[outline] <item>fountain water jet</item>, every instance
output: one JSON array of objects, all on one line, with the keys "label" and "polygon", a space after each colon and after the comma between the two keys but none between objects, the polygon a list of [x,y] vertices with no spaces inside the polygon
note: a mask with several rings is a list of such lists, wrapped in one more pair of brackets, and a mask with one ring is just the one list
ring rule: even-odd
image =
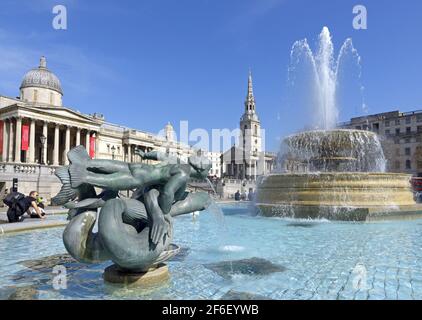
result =
[{"label": "fountain water jet", "polygon": [[419,210],[413,198],[410,183],[410,174],[385,173],[385,159],[381,144],[376,134],[371,131],[335,129],[339,115],[336,92],[339,85],[338,77],[343,60],[349,53],[356,59],[357,65],[360,69],[360,58],[352,43],[351,39],[347,39],[340,50],[338,58],[334,62],[334,49],[328,28],[324,27],[319,37],[319,48],[315,56],[306,40],[294,42],[291,53],[291,65],[289,69],[289,79],[300,64],[307,62],[311,69],[312,81],[310,88],[314,104],[313,112],[316,116],[307,127],[312,129],[288,136],[284,140],[282,161],[284,172],[263,177],[258,183],[258,190],[256,204],[264,215],[303,218],[322,218],[336,220],[372,220],[387,216],[393,218],[417,214]]}]

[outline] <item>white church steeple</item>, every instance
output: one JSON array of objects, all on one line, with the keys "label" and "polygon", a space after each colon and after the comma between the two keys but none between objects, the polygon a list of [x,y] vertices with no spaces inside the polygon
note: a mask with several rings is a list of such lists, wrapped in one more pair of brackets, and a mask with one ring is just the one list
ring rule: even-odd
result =
[{"label": "white church steeple", "polygon": [[255,172],[258,165],[257,161],[262,148],[261,132],[260,121],[256,112],[256,105],[253,90],[252,74],[249,70],[247,93],[246,99],[244,103],[245,109],[240,121],[241,139],[241,144],[243,151],[243,161],[244,165],[243,170],[243,178],[254,176],[253,172]]}]

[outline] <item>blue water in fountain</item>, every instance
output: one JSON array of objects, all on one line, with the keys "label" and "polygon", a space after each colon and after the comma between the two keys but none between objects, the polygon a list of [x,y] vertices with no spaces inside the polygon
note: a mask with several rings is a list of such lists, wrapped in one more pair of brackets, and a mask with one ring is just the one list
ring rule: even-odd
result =
[{"label": "blue water in fountain", "polygon": [[[182,253],[168,263],[172,278],[168,282],[158,287],[146,289],[133,289],[104,284],[101,273],[109,263],[97,265],[85,265],[73,262],[63,262],[67,269],[67,289],[54,290],[52,266],[47,264],[44,269],[35,270],[24,266],[21,261],[42,259],[45,264],[52,255],[67,253],[61,239],[63,228],[40,230],[0,237],[0,299],[6,299],[17,288],[30,288],[38,299],[220,299],[229,293],[235,297],[247,293],[249,297],[264,297],[274,299],[422,299],[422,220],[368,223],[350,223],[294,220],[256,216],[253,209],[243,204],[221,206],[224,216],[224,224],[210,212],[202,212],[195,219],[190,215],[179,217],[175,220],[175,243],[182,247]],[[264,258],[256,265],[257,259],[249,260],[254,273],[236,266],[239,259]],[[224,272],[216,272],[207,264],[228,261]],[[268,264],[277,266],[278,270],[268,271]]]}]

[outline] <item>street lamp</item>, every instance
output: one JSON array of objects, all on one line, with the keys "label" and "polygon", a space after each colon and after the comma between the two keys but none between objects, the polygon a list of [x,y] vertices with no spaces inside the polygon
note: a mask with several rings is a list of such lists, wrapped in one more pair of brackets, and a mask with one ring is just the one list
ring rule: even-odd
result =
[{"label": "street lamp", "polygon": [[41,164],[45,164],[44,154],[44,150],[46,141],[47,138],[42,134],[40,137],[41,149]]},{"label": "street lamp", "polygon": [[116,149],[114,145],[111,147],[112,155],[112,160],[116,159],[115,158],[115,151]]}]

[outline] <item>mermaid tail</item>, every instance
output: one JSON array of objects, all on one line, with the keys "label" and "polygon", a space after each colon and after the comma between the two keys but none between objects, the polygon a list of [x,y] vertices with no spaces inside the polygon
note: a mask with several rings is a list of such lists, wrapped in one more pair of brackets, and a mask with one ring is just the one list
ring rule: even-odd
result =
[{"label": "mermaid tail", "polygon": [[60,180],[62,184],[61,190],[59,192],[56,196],[52,198],[52,204],[57,205],[63,205],[72,200],[78,197],[80,201],[89,198],[95,198],[96,195],[94,187],[90,185],[84,184],[84,178],[86,178],[87,173],[86,166],[89,162],[91,160],[86,150],[83,146],[79,145],[68,152],[68,158],[70,162],[69,166],[60,167],[55,170],[55,174]]},{"label": "mermaid tail", "polygon": [[85,183],[86,176],[88,176],[87,165],[91,159],[88,154],[85,148],[81,145],[80,145],[69,151],[67,155],[70,163],[69,170],[71,186],[74,188],[78,188],[81,184]]},{"label": "mermaid tail", "polygon": [[180,252],[180,247],[174,244],[169,244],[169,245],[165,250],[161,252],[157,259],[155,260],[153,265],[157,265],[162,263],[172,258]]},{"label": "mermaid tail", "polygon": [[77,197],[77,191],[71,187],[71,181],[69,171],[69,167],[60,167],[55,170],[55,174],[60,180],[62,184],[62,186],[59,192],[56,196],[51,199],[52,204],[55,205],[63,205],[68,202],[68,201],[73,200]]}]

